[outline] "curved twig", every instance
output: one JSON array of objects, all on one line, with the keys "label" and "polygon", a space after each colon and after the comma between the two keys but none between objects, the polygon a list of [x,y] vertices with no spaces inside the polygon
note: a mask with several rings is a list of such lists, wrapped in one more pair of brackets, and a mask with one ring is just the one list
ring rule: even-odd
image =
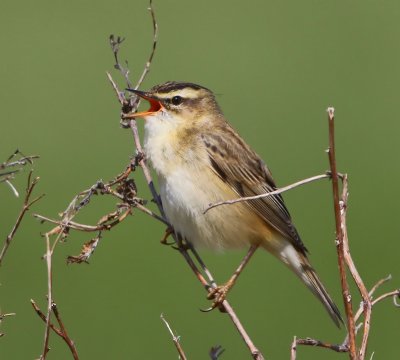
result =
[{"label": "curved twig", "polygon": [[222,201],[211,204],[209,204],[208,208],[204,210],[203,214],[207,213],[210,210],[216,207],[223,205],[229,205],[238,203],[248,201],[264,198],[282,193],[297,187],[315,181],[327,178],[331,178],[330,172],[325,174],[318,175],[305,179],[301,180],[292,184],[286,186],[270,192],[258,195],[238,198],[230,200]]}]

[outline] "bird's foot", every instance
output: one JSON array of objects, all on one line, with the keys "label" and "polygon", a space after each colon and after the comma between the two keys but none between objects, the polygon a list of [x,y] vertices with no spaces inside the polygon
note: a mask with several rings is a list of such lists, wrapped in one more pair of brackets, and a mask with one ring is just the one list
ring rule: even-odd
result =
[{"label": "bird's foot", "polygon": [[174,230],[172,227],[168,227],[165,231],[163,238],[160,240],[161,244],[166,245],[172,245],[176,243],[174,242],[168,242],[167,240],[170,235],[173,234]]},{"label": "bird's foot", "polygon": [[208,296],[207,294],[207,299],[211,300],[212,299],[213,301],[210,308],[201,311],[206,312],[207,312],[211,311],[216,308],[217,308],[222,312],[226,312],[223,303],[225,300],[228,293],[234,284],[234,282],[231,278],[228,282],[223,285],[218,286],[210,290]]}]

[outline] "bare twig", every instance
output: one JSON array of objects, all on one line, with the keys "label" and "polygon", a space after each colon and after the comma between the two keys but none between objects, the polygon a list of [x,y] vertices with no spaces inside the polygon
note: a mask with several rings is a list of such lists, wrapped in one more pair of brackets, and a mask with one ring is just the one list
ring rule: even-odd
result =
[{"label": "bare twig", "polygon": [[[157,45],[158,31],[158,27],[153,6],[152,0],[150,0],[148,9],[152,18],[153,30],[153,40],[151,52],[142,72],[134,88],[129,78],[129,73],[128,62],[125,60],[126,67],[121,65],[118,57],[120,46],[125,39],[118,36],[116,39],[114,35],[110,35],[110,43],[114,58],[115,61],[114,68],[120,71],[126,82],[128,88],[138,89],[144,80],[150,70],[150,67],[154,57]],[[110,74],[107,71],[107,76],[116,92],[118,99],[122,106],[123,113],[128,113],[136,110],[140,103],[140,97],[133,95],[127,99],[126,99],[123,92],[119,91]],[[126,128],[130,126],[125,120],[121,119],[121,125]]]},{"label": "bare twig", "polygon": [[390,292],[384,294],[375,299],[371,304],[373,306],[379,302],[387,298],[392,297],[393,297],[393,301],[395,306],[398,307],[400,307],[400,303],[399,305],[396,300],[400,297],[400,289],[397,289]]},{"label": "bare twig", "polygon": [[39,180],[39,177],[37,177],[32,180],[32,176],[33,170],[31,170],[28,176],[28,180],[26,189],[24,202],[21,210],[12,229],[5,239],[4,244],[0,253],[0,266],[1,266],[7,251],[25,215],[32,205],[41,199],[45,195],[43,194],[37,197],[32,200],[30,200],[32,193]]},{"label": "bare twig", "polygon": [[[36,155],[27,156],[23,155],[21,151],[18,148],[13,154],[9,156],[9,157],[5,162],[1,163],[0,164],[0,170],[1,170],[12,167],[20,166],[24,166],[28,163],[32,165],[34,159],[38,159],[40,157]],[[18,155],[22,155],[19,159],[12,161],[10,161]],[[19,172],[19,169],[15,170]],[[0,174],[1,177],[4,174]]]},{"label": "bare twig", "polygon": [[175,335],[168,322],[165,318],[163,314],[161,314],[160,317],[162,321],[163,321],[172,337],[172,340],[176,348],[179,355],[179,359],[183,360],[187,360],[187,358],[182,347],[180,343],[180,337]]},{"label": "bare twig", "polygon": [[290,360],[296,360],[297,350],[297,338],[295,335],[291,345]]},{"label": "bare twig", "polygon": [[55,316],[60,327],[60,329],[63,335],[62,336],[63,340],[65,341],[69,348],[75,360],[79,360],[79,359],[75,345],[68,335],[67,331],[63,323],[58,309],[56,303],[52,302],[52,309]]},{"label": "bare twig", "polygon": [[[393,297],[394,301],[400,295],[400,289],[383,294],[372,302],[372,297],[376,290],[384,283],[390,280],[391,276],[381,279],[373,286],[369,292],[366,288],[361,277],[358,272],[351,256],[347,231],[346,217],[348,200],[348,179],[346,174],[342,175],[337,173],[336,167],[334,133],[334,108],[328,108],[329,132],[329,149],[328,151],[332,177],[335,216],[336,224],[336,241],[338,256],[340,276],[347,318],[348,332],[346,337],[341,345],[337,345],[309,338],[303,339],[294,338],[291,349],[291,359],[295,360],[297,345],[307,345],[327,348],[339,352],[349,352],[350,359],[364,360],[366,355],[372,308],[375,304],[389,297]],[[351,297],[346,277],[346,270],[345,266],[347,266],[358,288],[362,298],[362,301],[358,310],[354,316],[351,304]],[[357,351],[355,339],[356,335],[361,327],[363,327],[363,334],[360,349]],[[342,180],[342,192],[340,202],[339,199],[339,187],[338,180],[339,176]],[[357,325],[356,324],[362,313],[364,313],[364,322]]]},{"label": "bare twig", "polygon": [[[4,318],[12,316],[14,316],[17,314],[15,313],[0,313],[0,325],[1,323],[2,322]],[[0,337],[3,337],[5,334],[4,333],[0,333]]]},{"label": "bare twig", "polygon": [[203,214],[207,213],[209,210],[222,205],[229,205],[247,201],[259,199],[264,198],[282,193],[292,189],[299,186],[304,185],[311,182],[331,177],[330,173],[326,173],[328,174],[323,174],[314,176],[297,182],[289,185],[267,193],[264,193],[259,195],[244,197],[239,198],[230,200],[222,201],[211,204],[209,204],[208,208],[204,210]]},{"label": "bare twig", "polygon": [[[326,348],[338,352],[349,352],[349,335],[348,333],[342,344],[333,344],[310,338],[302,339],[298,339],[295,337],[292,343],[291,348],[291,360],[295,360],[297,351],[297,345],[305,345]],[[386,293],[378,297],[378,298],[371,302],[371,307],[372,307],[383,300],[392,297],[394,299],[400,296],[400,289],[399,289]],[[385,278],[378,281],[370,290],[369,294],[370,298],[374,292],[384,283],[388,281],[391,277],[389,276]],[[354,317],[355,324],[363,312],[364,308],[363,301]],[[359,330],[363,325],[363,323],[359,323],[355,328],[355,334],[357,334]],[[365,358],[365,352],[364,355]]]},{"label": "bare twig", "polygon": [[400,298],[400,289],[396,290],[398,291],[397,295],[394,295],[393,298],[393,302],[394,306],[400,308],[400,303],[398,301]]},{"label": "bare twig", "polygon": [[[361,294],[364,316],[363,327],[364,325],[362,341],[358,354],[360,360],[364,360],[366,353],[366,348],[367,348],[370,325],[371,312],[372,306],[369,293],[355,265],[351,256],[348,239],[346,217],[348,198],[348,181],[347,174],[345,174],[342,179],[343,185],[342,194],[340,204],[340,209],[343,243],[343,252],[344,258],[352,276]],[[356,319],[354,319],[355,324]],[[350,328],[349,333],[350,335]]]},{"label": "bare twig", "polygon": [[349,351],[350,359],[355,360],[357,359],[357,355],[355,333],[355,325],[352,304],[352,300],[346,274],[346,265],[343,240],[344,235],[343,232],[343,225],[341,219],[341,213],[339,199],[339,187],[338,180],[339,178],[336,165],[334,129],[334,108],[328,108],[329,138],[329,147],[328,151],[330,167],[332,179],[332,183],[336,229],[336,244],[342,292],[347,320],[347,326],[349,334]]},{"label": "bare twig", "polygon": [[297,339],[296,336],[295,336],[291,346],[291,355],[290,359],[293,360],[297,359],[296,358],[297,352],[297,345],[303,345],[307,346],[320,347],[332,350],[336,352],[348,352],[349,349],[348,349],[347,345],[343,344],[333,344],[309,338],[303,339]]},{"label": "bare twig", "polygon": [[19,193],[15,187],[8,178],[1,180],[3,181],[9,186],[16,197],[19,197]]},{"label": "bare twig", "polygon": [[379,287],[383,284],[391,280],[392,279],[392,275],[390,274],[386,277],[381,279],[373,286],[369,292],[369,296],[371,299],[373,295],[378,288]]},{"label": "bare twig", "polygon": [[139,79],[136,84],[135,89],[138,89],[139,87],[142,83],[150,70],[150,68],[156,49],[157,45],[158,33],[158,25],[156,19],[154,10],[152,0],[150,0],[149,6],[148,11],[149,9],[152,18],[153,28],[153,41],[152,50],[143,70],[143,71]]},{"label": "bare twig", "polygon": [[50,322],[52,307],[53,300],[52,299],[52,255],[50,243],[50,237],[48,233],[44,234],[46,241],[46,254],[45,256],[47,268],[47,295],[48,305],[47,310],[45,331],[44,340],[43,350],[41,360],[45,360],[49,349]]},{"label": "bare twig", "polygon": [[[12,168],[16,169],[4,171],[0,173],[0,183],[5,182],[9,186],[16,197],[19,197],[19,192],[12,183],[11,180],[15,178],[15,176],[18,172],[22,171],[24,166],[28,164],[33,164],[33,160],[39,158],[39,156],[33,155],[29,156],[25,156],[22,152],[17,149],[14,153],[10,155],[6,161],[0,164],[0,170]],[[19,159],[13,160],[17,155],[20,155]]]},{"label": "bare twig", "polygon": [[[74,343],[69,337],[65,327],[61,319],[61,317],[56,304],[53,301],[52,306],[52,310],[56,318],[58,323],[59,323],[60,329],[57,328],[53,323],[49,322],[49,327],[59,336],[65,341],[71,352],[75,360],[79,360],[78,354]],[[33,299],[31,299],[31,302],[32,306],[39,317],[46,323],[47,323],[47,318],[40,309],[37,305]]]},{"label": "bare twig", "polygon": [[[55,220],[38,214],[34,214],[34,217],[44,221],[59,225],[59,226],[64,228],[69,228],[85,232],[95,232],[99,231],[108,230],[125,220],[128,215],[131,214],[131,208],[129,207],[123,212],[114,218],[116,219],[109,223],[94,225],[96,226],[90,225],[82,224],[71,221]],[[60,230],[61,232],[61,227]]]}]

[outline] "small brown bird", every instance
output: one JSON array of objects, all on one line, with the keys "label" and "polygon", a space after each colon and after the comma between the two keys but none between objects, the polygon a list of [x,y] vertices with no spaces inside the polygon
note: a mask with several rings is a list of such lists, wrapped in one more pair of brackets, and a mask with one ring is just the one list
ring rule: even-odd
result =
[{"label": "small brown bird", "polygon": [[[219,206],[204,213],[209,204],[230,199],[267,193],[277,189],[269,170],[262,160],[245,142],[227,122],[212,92],[206,88],[192,83],[176,82],[169,82],[155,86],[149,92],[127,89],[150,102],[149,111],[127,114],[126,118],[144,117],[145,121],[145,135],[144,142],[145,152],[159,178],[160,194],[165,213],[174,230],[195,247],[201,246],[217,249],[243,248],[249,245],[253,251],[259,246],[264,248],[280,260],[293,271],[322,303],[337,326],[343,321],[338,309],[330,297],[307,258],[307,251],[292,221],[289,213],[280,194],[236,204]],[[226,285],[211,292],[217,299],[215,304],[220,304],[234,281],[230,280]]]}]

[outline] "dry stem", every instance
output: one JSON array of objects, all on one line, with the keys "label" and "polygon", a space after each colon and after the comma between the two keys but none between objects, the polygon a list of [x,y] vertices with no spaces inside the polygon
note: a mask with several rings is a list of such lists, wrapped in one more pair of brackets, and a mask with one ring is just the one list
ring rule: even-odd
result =
[{"label": "dry stem", "polygon": [[336,165],[334,129],[334,108],[328,108],[329,134],[329,147],[328,151],[332,182],[333,195],[336,230],[336,244],[340,276],[343,299],[346,313],[347,322],[347,326],[349,333],[349,349],[350,359],[355,360],[357,359],[355,332],[355,325],[352,306],[352,300],[346,275],[346,268],[343,239],[344,238],[342,221],[341,216],[341,211],[339,201],[339,186],[338,182],[339,178]]},{"label": "dry stem", "polygon": [[[75,360],[79,360],[78,354],[74,343],[69,337],[65,327],[62,321],[57,305],[53,301],[52,306],[52,310],[55,316],[60,327],[59,330],[53,323],[49,322],[48,325],[53,331],[65,341],[71,352]],[[33,299],[31,299],[32,306],[39,317],[47,324],[47,318],[40,309],[37,305]]]},{"label": "dry stem", "polygon": [[[368,292],[359,273],[352,259],[350,252],[347,230],[346,218],[348,199],[348,179],[346,174],[342,175],[337,174],[335,153],[334,130],[334,108],[328,108],[329,134],[329,148],[328,152],[331,171],[334,202],[334,206],[336,225],[336,241],[340,276],[347,319],[348,331],[346,338],[341,345],[332,344],[309,338],[303,339],[294,338],[291,348],[291,360],[296,358],[297,345],[307,345],[327,348],[337,352],[348,352],[351,359],[363,360],[365,359],[369,333],[372,308],[375,304],[389,297],[393,297],[393,300],[396,306],[396,298],[399,297],[400,289],[383,294],[372,302],[372,296],[379,286],[391,279],[390,275],[386,278],[379,280]],[[346,266],[347,266],[358,288],[362,298],[362,301],[358,310],[354,316],[351,304],[351,297],[346,276]],[[363,334],[360,348],[357,352],[356,337],[358,330],[363,326]],[[342,194],[339,202],[339,176],[342,180]],[[357,325],[356,324],[362,313],[364,313],[364,322]]]},{"label": "dry stem", "polygon": [[165,318],[163,314],[161,314],[160,317],[162,321],[163,321],[172,337],[172,340],[176,348],[179,355],[179,358],[182,360],[187,360],[187,358],[182,347],[180,343],[180,337],[175,335],[168,322]]},{"label": "dry stem", "polygon": [[[14,316],[17,314],[15,313],[0,313],[0,325],[1,323],[2,322],[4,318],[12,316]],[[0,332],[0,337],[2,337],[6,334]]]},{"label": "dry stem", "polygon": [[330,172],[325,174],[318,175],[305,179],[301,180],[297,182],[267,193],[265,193],[258,195],[238,198],[230,200],[222,201],[216,203],[210,204],[207,209],[202,213],[206,214],[209,210],[222,205],[229,205],[247,201],[259,199],[264,198],[282,193],[302,185],[315,181],[327,178],[331,178]]},{"label": "dry stem", "polygon": [[[292,343],[291,348],[291,360],[295,360],[297,353],[297,345],[304,345],[309,346],[320,347],[332,350],[336,352],[348,352],[349,350],[348,341],[349,343],[349,335],[348,333],[345,339],[341,344],[333,344],[310,338],[303,339],[299,339],[295,337]],[[371,302],[371,307],[375,306],[379,302],[390,297],[396,298],[400,296],[400,289],[396,289],[398,290],[391,291],[380,296]],[[388,277],[380,280],[372,287],[369,293],[369,297],[372,298],[373,293],[384,283],[391,279],[389,275]],[[354,322],[357,322],[363,312],[364,306],[362,302],[359,309],[354,317]],[[355,326],[355,335],[363,324],[362,323]],[[363,354],[364,358],[365,358],[365,353]]]},{"label": "dry stem", "polygon": [[31,170],[28,176],[28,180],[26,189],[25,194],[24,202],[21,210],[10,232],[5,239],[4,244],[0,253],[0,266],[2,265],[5,255],[15,235],[15,234],[19,227],[26,213],[30,208],[33,204],[40,200],[44,195],[44,194],[41,195],[32,200],[30,200],[33,191],[35,187],[39,180],[39,177],[37,177],[32,180],[32,176],[33,170]]},{"label": "dry stem", "polygon": [[[358,354],[360,360],[363,360],[366,354],[366,350],[367,346],[370,327],[370,321],[372,304],[371,303],[370,296],[356,267],[351,256],[349,245],[347,229],[346,217],[348,198],[348,179],[346,173],[343,178],[343,186],[340,204],[340,214],[342,230],[343,252],[344,258],[352,276],[361,294],[364,313],[364,325],[362,342]],[[356,320],[354,317],[353,323],[355,324]],[[351,341],[351,336],[349,336],[349,340]],[[350,335],[350,328],[349,333]]]}]

